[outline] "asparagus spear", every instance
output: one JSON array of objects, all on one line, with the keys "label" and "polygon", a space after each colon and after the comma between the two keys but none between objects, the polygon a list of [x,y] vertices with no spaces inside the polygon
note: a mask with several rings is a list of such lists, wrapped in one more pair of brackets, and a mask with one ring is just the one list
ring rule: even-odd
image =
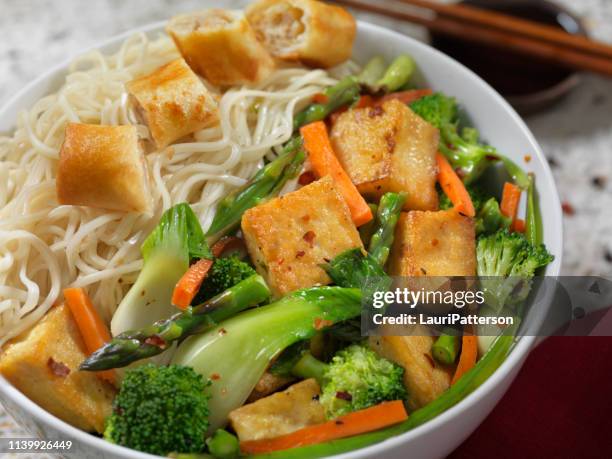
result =
[{"label": "asparagus spear", "polygon": [[167,319],[159,321],[148,327],[138,330],[128,331],[118,335],[105,345],[87,358],[80,366],[80,370],[93,371],[104,370],[126,366],[132,362],[160,354],[174,342],[185,338],[190,335],[201,332],[214,326],[219,322],[228,318],[243,310],[267,300],[270,296],[270,292],[262,277],[258,275],[253,275],[207,301],[184,312],[176,314]]},{"label": "asparagus spear", "polygon": [[525,236],[528,241],[535,246],[542,242],[542,235],[541,218],[534,175],[532,173],[528,174],[529,184],[527,191],[526,227]]},{"label": "asparagus spear", "polygon": [[261,169],[247,184],[227,195],[219,204],[213,221],[206,234],[206,240],[211,245],[223,236],[237,228],[244,212],[250,208],[255,206],[276,195],[287,181],[296,176],[301,168],[305,158],[301,143],[301,137],[295,136],[285,146],[284,153]]},{"label": "asparagus spear", "polygon": [[374,84],[369,86],[370,91],[374,93],[389,93],[394,92],[407,85],[414,72],[416,65],[414,61],[410,56],[404,55],[400,55],[391,63],[381,78]]},{"label": "asparagus spear", "polygon": [[385,74],[386,66],[384,58],[380,56],[374,56],[366,65],[362,71],[357,78],[360,84],[370,87],[375,85],[383,76]]},{"label": "asparagus spear", "polygon": [[377,215],[376,228],[371,238],[368,251],[373,258],[383,267],[387,261],[391,246],[393,244],[395,228],[406,198],[406,193],[394,193],[390,192],[383,195],[378,206]]},{"label": "asparagus spear", "polygon": [[350,105],[358,100],[360,96],[360,87],[356,78],[352,76],[348,76],[339,81],[336,85],[328,87],[324,92],[328,99],[327,103],[315,103],[308,106],[294,117],[294,129],[297,130],[302,126],[313,122],[323,120],[331,113],[344,106]]},{"label": "asparagus spear", "polygon": [[459,353],[460,345],[460,340],[459,336],[455,336],[448,334],[442,334],[437,339],[432,346],[432,353],[434,358],[439,362],[446,365],[449,365],[454,363]]}]

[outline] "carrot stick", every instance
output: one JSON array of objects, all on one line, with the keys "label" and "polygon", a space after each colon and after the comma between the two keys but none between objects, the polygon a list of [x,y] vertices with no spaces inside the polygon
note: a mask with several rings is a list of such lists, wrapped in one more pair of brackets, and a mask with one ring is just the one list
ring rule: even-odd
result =
[{"label": "carrot stick", "polygon": [[232,250],[246,250],[245,245],[243,240],[237,237],[233,236],[226,236],[221,239],[214,244],[211,249],[213,256],[216,258],[220,257],[225,251]]},{"label": "carrot stick", "polygon": [[[91,354],[111,340],[111,336],[108,328],[102,320],[92,303],[90,299],[83,288],[68,288],[63,291],[66,303],[76,323],[84,342],[88,353]],[[108,370],[95,373],[100,378],[115,385],[116,379],[114,370]]]},{"label": "carrot stick", "polygon": [[445,156],[438,152],[436,155],[436,159],[438,167],[438,181],[442,189],[454,206],[455,210],[469,217],[475,217],[475,209],[469,194],[463,183],[451,166]]},{"label": "carrot stick", "polygon": [[398,100],[405,104],[409,104],[421,98],[432,94],[434,92],[430,89],[417,89],[411,90],[391,93],[376,99],[375,102],[377,106],[389,100]]},{"label": "carrot stick", "polygon": [[408,417],[402,401],[396,401],[384,402],[375,406],[348,414],[337,419],[321,424],[313,425],[279,437],[268,439],[245,441],[240,443],[240,449],[247,454],[260,454],[320,443],[376,430],[404,421]]},{"label": "carrot stick", "polygon": [[462,348],[458,364],[451,382],[452,386],[467,372],[473,367],[475,366],[477,358],[477,336],[469,334],[464,334],[462,338]]},{"label": "carrot stick", "polygon": [[518,209],[520,201],[521,194],[521,190],[518,186],[514,184],[509,182],[505,182],[504,184],[500,209],[503,215],[512,219],[513,223],[516,221]]},{"label": "carrot stick", "polygon": [[526,226],[525,221],[525,220],[517,218],[512,225],[512,230],[521,233],[525,233]]},{"label": "carrot stick", "polygon": [[213,261],[208,259],[201,259],[191,266],[175,286],[172,297],[172,304],[181,309],[185,309],[189,306],[199,290],[203,282],[206,278],[211,267],[212,267]]},{"label": "carrot stick", "polygon": [[360,226],[372,220],[373,216],[370,208],[342,167],[334,153],[330,142],[325,122],[319,121],[304,126],[299,130],[304,140],[304,147],[307,152],[314,171],[320,177],[327,175],[331,176],[348,205],[353,220],[356,226]]}]

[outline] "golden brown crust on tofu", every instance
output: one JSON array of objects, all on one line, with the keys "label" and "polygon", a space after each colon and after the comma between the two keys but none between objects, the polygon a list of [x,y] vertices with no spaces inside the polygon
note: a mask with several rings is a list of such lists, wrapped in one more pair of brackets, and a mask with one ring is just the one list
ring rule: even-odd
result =
[{"label": "golden brown crust on tofu", "polygon": [[452,209],[444,211],[431,212],[415,211],[401,214],[396,230],[395,240],[391,253],[389,264],[390,275],[401,276],[472,276],[476,275],[475,232],[473,220],[460,214]]},{"label": "golden brown crust on tofu", "polygon": [[267,77],[275,69],[274,59],[259,41],[243,13],[239,11],[228,11],[220,9],[212,9],[173,17],[165,29],[174,41],[181,54],[194,71],[216,85],[232,85],[256,83]]},{"label": "golden brown crust on tofu", "polygon": [[275,57],[285,60],[298,61],[311,66],[327,68],[342,63],[351,57],[353,44],[356,33],[356,22],[350,13],[343,8],[315,0],[260,0],[249,5],[246,9],[247,18],[261,40]]},{"label": "golden brown crust on tofu", "polygon": [[56,181],[57,196],[60,204],[87,206],[112,210],[140,212],[148,212],[151,208],[151,202],[148,190],[148,180],[146,164],[135,126],[110,126],[69,123],[65,130],[65,138],[61,148]]},{"label": "golden brown crust on tofu", "polygon": [[450,370],[439,365],[432,357],[431,350],[434,340],[424,327],[419,326],[419,329],[405,330],[407,336],[370,336],[368,345],[381,356],[396,363],[404,368],[404,384],[409,394],[408,405],[411,411],[424,406],[434,400],[450,387],[451,375]]},{"label": "golden brown crust on tofu", "polygon": [[218,121],[218,107],[216,101],[200,80],[183,59],[177,59],[159,68],[150,74],[131,81],[126,84],[127,89],[136,102],[139,110],[148,126],[152,136],[158,148],[162,148],[183,137]]},{"label": "golden brown crust on tofu", "polygon": [[257,270],[266,280],[274,295],[278,297],[301,288],[328,284],[330,279],[320,265],[346,250],[363,246],[358,231],[352,221],[348,207],[336,188],[330,177],[325,177],[298,190],[255,207],[244,213],[242,220],[242,229],[248,250]]},{"label": "golden brown crust on tofu", "polygon": [[241,407],[233,411],[229,415],[230,424],[236,432],[240,441],[246,441],[272,438],[290,433],[308,426],[325,422],[324,409],[318,401],[321,389],[315,379],[307,379],[291,386],[285,391],[276,393],[267,397]]},{"label": "golden brown crust on tofu", "polygon": [[378,198],[386,192],[408,192],[404,209],[433,210],[438,209],[438,195],[435,187],[437,176],[437,168],[435,156],[438,147],[439,137],[438,130],[415,114],[404,104],[396,100],[390,100],[379,106],[349,110],[339,116],[331,130],[330,137],[335,152],[344,168],[360,192],[367,197]]},{"label": "golden brown crust on tofu", "polygon": [[246,402],[253,402],[269,395],[285,387],[295,380],[295,378],[288,376],[280,376],[266,371],[262,376],[249,396]]},{"label": "golden brown crust on tofu", "polygon": [[69,310],[64,304],[51,309],[43,319],[29,331],[7,344],[0,358],[0,373],[12,384],[30,399],[55,416],[80,429],[87,431],[103,432],[105,419],[111,414],[112,402],[115,392],[111,385],[99,379],[94,373],[78,371],[78,366],[86,357],[84,344]]}]

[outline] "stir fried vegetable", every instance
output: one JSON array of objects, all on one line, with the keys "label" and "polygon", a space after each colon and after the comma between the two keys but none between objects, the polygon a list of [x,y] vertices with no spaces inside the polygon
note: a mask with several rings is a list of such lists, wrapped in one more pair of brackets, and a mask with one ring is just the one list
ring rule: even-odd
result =
[{"label": "stir fried vegetable", "polygon": [[408,416],[401,401],[383,402],[376,406],[350,413],[335,420],[322,424],[307,427],[292,433],[276,438],[242,442],[240,446],[243,452],[253,454],[269,453],[275,451],[281,451],[304,446],[356,435],[372,431],[405,421]]},{"label": "stir fried vegetable", "polygon": [[128,330],[141,328],[155,321],[167,318],[174,312],[171,301],[171,297],[176,284],[186,271],[192,258],[211,258],[211,253],[205,241],[203,232],[197,217],[187,203],[176,205],[164,213],[159,223],[142,245],[143,267],[136,281],[119,305],[112,319],[111,328],[113,336]]},{"label": "stir fried vegetable", "polygon": [[434,418],[458,403],[475,390],[491,376],[504,361],[514,342],[514,328],[508,328],[504,334],[498,337],[490,348],[471,370],[466,373],[459,381],[430,404],[411,413],[409,418],[397,425],[376,431],[328,442],[264,454],[258,454],[257,457],[273,459],[314,459],[343,453],[374,444],[404,433],[417,427]]},{"label": "stir fried vegetable", "polygon": [[[291,294],[272,304],[245,312],[225,321],[212,330],[190,338],[180,345],[173,359],[173,363],[190,366],[203,375],[212,379],[212,384],[206,391],[212,396],[209,404],[211,412],[210,421],[213,430],[226,424],[229,412],[243,404],[274,357],[293,343],[310,338],[317,332],[338,322],[358,316],[361,310],[361,295],[359,290],[336,287],[315,287]],[[232,356],[233,358],[220,358],[220,356]]]},{"label": "stir fried vegetable", "polygon": [[247,263],[241,260],[236,256],[216,259],[207,278],[204,281],[196,298],[196,304],[209,299],[225,291],[251,276],[256,274],[255,270]]},{"label": "stir fried vegetable", "polygon": [[235,230],[239,225],[242,216],[245,211],[277,195],[286,182],[297,175],[302,167],[305,157],[301,147],[301,141],[300,137],[294,137],[285,145],[284,153],[261,169],[248,183],[227,195],[218,205],[215,216],[206,234],[206,240],[211,244],[217,241],[223,236]]},{"label": "stir fried vegetable", "polygon": [[352,345],[336,353],[329,364],[318,360],[308,353],[304,354],[294,367],[293,372],[297,377],[308,378],[313,377],[318,380],[321,386],[322,392],[319,400],[325,409],[326,415],[329,419],[344,415],[350,412],[363,409],[380,403],[384,401],[399,400],[406,400],[408,396],[402,380],[404,372],[403,368],[379,356],[373,351],[363,345]]},{"label": "stir fried vegetable", "polygon": [[169,366],[159,366],[148,364],[127,371],[119,393],[113,402],[113,413],[107,421],[104,436],[108,441],[152,454],[165,455],[172,451],[199,452],[204,448],[204,435],[208,427],[208,398],[204,390],[207,385],[203,378],[190,368],[175,365]]},{"label": "stir fried vegetable", "polygon": [[295,131],[304,125],[323,120],[334,111],[357,102],[360,95],[360,89],[359,84],[356,78],[352,76],[348,76],[338,82],[336,85],[328,87],[323,93],[327,98],[327,102],[323,103],[314,103],[305,108],[305,109],[293,117],[294,129]]},{"label": "stir fried vegetable", "polygon": [[263,302],[269,298],[270,292],[263,279],[258,275],[253,275],[209,300],[184,312],[176,314],[168,319],[157,322],[152,325],[137,330],[127,331],[116,336],[104,346],[86,359],[80,366],[80,370],[95,371],[122,367],[139,360],[157,355],[165,351],[173,342],[182,340],[188,336],[201,332],[215,326],[220,322],[248,308]]},{"label": "stir fried vegetable", "polygon": [[209,451],[216,459],[232,459],[238,457],[240,450],[239,442],[236,436],[222,429],[218,429],[211,437],[206,440],[206,444]]},{"label": "stir fried vegetable", "polygon": [[388,258],[394,238],[395,230],[406,197],[405,193],[386,193],[381,199],[377,211],[376,224],[375,229],[371,237],[368,250],[371,256],[379,265],[384,267]]},{"label": "stir fried vegetable", "polygon": [[314,170],[319,177],[323,177],[327,175],[331,176],[336,186],[345,200],[349,208],[353,221],[357,227],[369,222],[373,218],[371,210],[366,202],[357,189],[333,152],[325,123],[319,121],[304,126],[299,130],[304,140],[304,147],[308,153],[309,159]]},{"label": "stir fried vegetable", "polygon": [[491,307],[498,313],[507,302],[510,296],[518,285],[522,283],[526,286],[515,299],[519,301],[525,299],[529,291],[528,282],[534,275],[536,270],[550,263],[554,258],[547,250],[543,244],[538,245],[532,244],[522,235],[518,233],[510,233],[506,230],[500,230],[492,235],[480,237],[477,244],[477,272],[479,277],[486,278],[481,280],[487,305]]}]

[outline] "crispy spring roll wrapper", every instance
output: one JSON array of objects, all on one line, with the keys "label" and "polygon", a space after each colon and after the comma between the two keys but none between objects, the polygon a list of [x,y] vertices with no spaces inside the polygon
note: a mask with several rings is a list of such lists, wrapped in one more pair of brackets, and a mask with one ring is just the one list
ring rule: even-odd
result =
[{"label": "crispy spring roll wrapper", "polygon": [[61,148],[56,181],[57,197],[60,204],[84,206],[130,212],[150,212],[152,206],[148,184],[148,177],[144,155],[135,126],[111,126],[70,123],[65,128],[65,138]]},{"label": "crispy spring roll wrapper", "polygon": [[150,74],[128,82],[126,87],[136,105],[138,112],[146,123],[158,148],[162,148],[179,139],[198,130],[218,122],[218,103],[199,78],[191,69],[184,59],[179,58],[159,68]]},{"label": "crispy spring roll wrapper", "polygon": [[255,30],[259,39],[264,43],[273,56],[283,60],[298,61],[310,66],[328,68],[348,60],[352,54],[353,43],[356,33],[356,22],[350,13],[343,8],[314,0],[260,0],[250,5],[246,10],[247,19]]},{"label": "crispy spring roll wrapper", "polygon": [[225,86],[257,83],[271,74],[275,67],[274,59],[257,39],[254,31],[241,11],[228,11],[220,9],[207,10],[173,17],[165,29],[172,38],[180,52],[192,69],[213,84]]}]

